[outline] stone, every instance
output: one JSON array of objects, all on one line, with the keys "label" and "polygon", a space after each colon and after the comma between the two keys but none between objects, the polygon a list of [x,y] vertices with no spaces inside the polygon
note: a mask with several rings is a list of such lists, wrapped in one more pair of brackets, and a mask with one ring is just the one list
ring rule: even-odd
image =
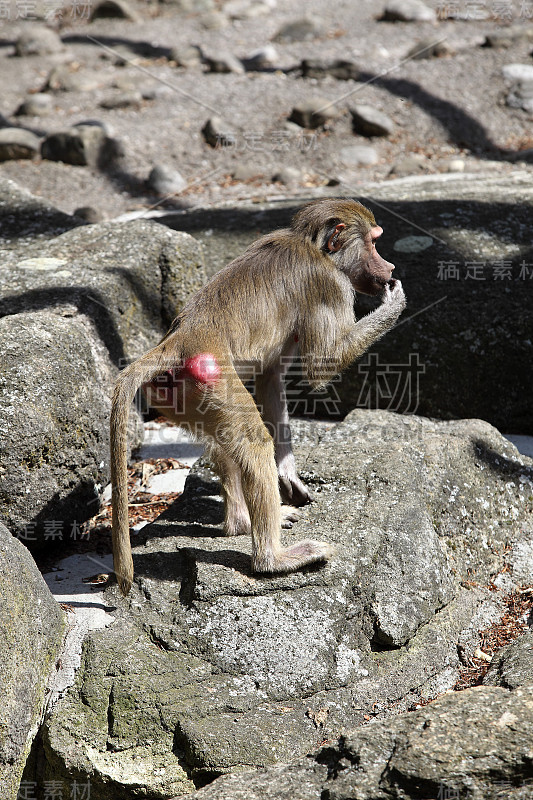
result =
[{"label": "stone", "polygon": [[436,22],[436,15],[435,11],[420,0],[390,0],[387,4],[380,19],[384,21],[417,22]]},{"label": "stone", "polygon": [[339,80],[358,80],[361,70],[355,63],[348,60],[336,59],[332,60],[312,58],[303,59],[301,63],[302,76],[305,78],[322,78],[328,75]]},{"label": "stone", "polygon": [[162,99],[167,100],[174,95],[174,90],[169,86],[155,83],[155,84],[147,83],[149,84],[141,85],[140,91],[141,99],[151,101]]},{"label": "stone", "polygon": [[202,129],[202,133],[207,144],[213,147],[230,147],[234,146],[237,140],[237,136],[236,132],[231,125],[218,116],[214,116],[207,120]]},{"label": "stone", "polygon": [[324,24],[319,20],[313,17],[303,17],[303,18],[291,21],[280,28],[271,41],[282,43],[286,43],[310,41],[324,34]]},{"label": "stone", "polygon": [[49,94],[43,93],[37,93],[28,95],[18,108],[15,113],[16,116],[46,116],[50,114],[52,110],[52,98]]},{"label": "stone", "polygon": [[206,66],[209,72],[225,74],[231,73],[242,74],[246,71],[241,61],[232,54],[228,52],[219,51],[215,54],[211,55],[203,53],[203,62]]},{"label": "stone", "polygon": [[514,641],[497,651],[493,657],[488,670],[483,679],[483,685],[500,686],[512,690],[522,686],[533,686],[533,631],[528,631]]},{"label": "stone", "polygon": [[419,154],[411,154],[398,159],[392,166],[389,174],[399,177],[404,177],[410,175],[415,175],[426,171],[427,165],[427,159],[423,156]]},{"label": "stone", "polygon": [[[533,486],[533,462],[482,420],[439,421],[382,411],[355,410],[338,424],[300,420],[293,423],[296,461],[315,498],[293,530],[283,532],[284,545],[310,536],[331,540],[338,552],[326,566],[287,575],[257,577],[250,572],[251,538],[221,536],[223,520],[220,487],[204,461],[192,469],[180,500],[137,535],[133,554],[137,579],[128,598],[120,597],[116,584],[106,588],[102,603],[114,609],[115,624],[88,636],[78,681],[56,705],[43,730],[42,780],[91,777],[91,800],[125,796],[130,786],[146,797],[170,797],[192,791],[191,782],[234,770],[244,782],[243,770],[302,759],[319,743],[327,740],[330,753],[340,735],[364,738],[350,752],[364,770],[330,770],[330,797],[335,788],[333,778],[365,781],[375,793],[386,779],[386,795],[392,796],[387,763],[394,758],[395,775],[413,773],[414,797],[437,797],[438,780],[467,769],[480,797],[486,797],[484,780],[494,780],[496,762],[517,783],[530,767],[523,753],[531,747],[530,700],[495,686],[448,695],[415,713],[402,713],[454,687],[462,666],[457,645],[468,659],[479,645],[479,632],[502,617],[501,591],[491,581],[503,568],[513,581],[516,555],[505,546],[510,540],[525,547],[531,541],[530,481]],[[295,794],[290,780],[274,797],[302,797],[310,784],[300,776],[301,790]],[[366,755],[375,735],[380,746],[379,769],[370,769],[378,754]],[[339,797],[357,797],[352,783],[339,785]],[[514,715],[520,707],[518,719],[497,725],[506,709]],[[262,796],[273,787],[262,772]],[[521,579],[533,579],[533,563]],[[316,798],[325,797],[325,784],[320,784]],[[419,790],[424,773],[432,783]],[[472,758],[474,752],[486,754],[485,761]],[[396,753],[399,741],[410,743]],[[371,716],[372,725],[360,727]]]},{"label": "stone", "polygon": [[113,163],[123,155],[123,151],[119,142],[106,134],[105,130],[98,125],[88,124],[80,124],[69,129],[51,134],[44,139],[41,145],[41,154],[44,159],[82,166],[88,165],[97,168],[106,167]]},{"label": "stone", "polygon": [[406,59],[417,60],[431,58],[437,58],[454,55],[456,50],[445,40],[424,39],[415,43],[409,50],[406,55]]},{"label": "stone", "polygon": [[221,30],[229,25],[230,23],[226,15],[225,15],[219,11],[211,11],[201,15],[199,18],[199,22],[202,28],[209,31],[212,30]]},{"label": "stone", "polygon": [[325,97],[312,97],[307,100],[300,103],[292,109],[291,114],[288,119],[289,122],[293,122],[303,128],[314,129],[325,126],[339,116],[339,112],[335,104],[329,99]]},{"label": "stone", "polygon": [[496,48],[508,48],[513,46],[523,40],[533,41],[533,25],[518,24],[505,27],[487,33],[485,39],[484,46]]},{"label": "stone", "polygon": [[251,164],[238,164],[232,174],[234,180],[242,181],[246,181],[261,176],[261,171],[258,167]]},{"label": "stone", "polygon": [[147,183],[149,188],[162,195],[169,195],[176,194],[182,191],[187,185],[186,179],[174,168],[164,164],[155,164],[148,177]]},{"label": "stone", "polygon": [[465,168],[465,160],[458,158],[451,158],[447,163],[447,171],[451,173],[459,173],[464,172]]},{"label": "stone", "polygon": [[90,206],[83,206],[75,209],[73,213],[74,217],[78,217],[84,221],[89,224],[95,224],[99,222],[103,221],[104,217],[100,211]]},{"label": "stone", "polygon": [[341,148],[339,154],[339,158],[342,164],[349,166],[366,166],[373,165],[379,162],[379,155],[376,149],[370,146],[360,145],[352,145]]},{"label": "stone", "polygon": [[279,54],[273,45],[266,45],[266,46],[254,51],[242,60],[243,65],[247,71],[258,71],[273,70],[279,62]]},{"label": "stone", "polygon": [[358,104],[351,106],[349,110],[351,115],[353,128],[354,132],[368,137],[381,136],[388,136],[393,132],[394,124],[392,120],[384,113],[370,105]]},{"label": "stone", "polygon": [[288,764],[272,766],[255,771],[223,776],[189,796],[187,800],[279,800],[284,797],[302,800],[320,800],[325,797],[335,800],[377,800],[449,797],[496,798],[502,789],[507,800],[520,800],[528,797],[531,775],[529,764],[530,738],[533,734],[533,689],[529,687],[509,692],[499,687],[478,687],[464,691],[449,694],[418,710],[386,721],[376,721],[327,744],[319,750]]},{"label": "stone", "polygon": [[56,92],[61,91],[84,92],[91,92],[105,85],[106,79],[97,71],[92,72],[90,71],[78,70],[69,65],[60,65],[53,68],[49,74],[43,88],[49,90]]},{"label": "stone", "polygon": [[164,4],[172,5],[173,9],[179,12],[188,14],[193,13],[200,13],[209,12],[215,9],[215,0],[161,0]]},{"label": "stone", "polygon": [[296,167],[290,166],[284,166],[277,172],[273,174],[272,181],[282,183],[286,185],[290,185],[302,183],[304,179],[304,173]]},{"label": "stone", "polygon": [[51,29],[43,26],[33,26],[24,30],[17,39],[15,43],[15,55],[21,57],[36,55],[40,56],[54,54],[60,52],[64,49],[63,42],[57,33]]},{"label": "stone", "polygon": [[3,161],[19,159],[32,159],[39,153],[40,143],[40,138],[30,131],[20,128],[0,128],[0,162]]},{"label": "stone", "polygon": [[230,19],[237,20],[253,19],[271,13],[276,4],[272,2],[264,2],[264,0],[229,0],[224,6],[224,12]]},{"label": "stone", "polygon": [[175,62],[177,67],[184,67],[186,68],[198,65],[202,62],[203,57],[201,47],[194,45],[187,45],[183,46],[176,46],[172,47],[169,53],[169,59]]},{"label": "stone", "polygon": [[[152,87],[159,84],[148,79],[143,72],[136,72],[123,74],[118,70],[116,75],[112,80],[109,87],[122,93],[141,92],[142,88]],[[162,86],[166,89],[170,87]]]},{"label": "stone", "polygon": [[533,82],[533,65],[529,64],[512,63],[502,66],[502,75],[507,81],[516,82]]},{"label": "stone", "polygon": [[0,641],[0,684],[2,688],[2,703],[0,709],[0,781],[3,800],[16,800],[24,766],[44,711],[47,685],[59,653],[66,625],[63,613],[52,596],[27,549],[0,523],[0,627],[2,634]]},{"label": "stone", "polygon": [[142,18],[130,5],[126,0],[102,0],[93,7],[90,17],[90,22],[99,19],[125,19],[134,22],[141,22]]},{"label": "stone", "polygon": [[515,83],[506,98],[506,103],[509,107],[521,109],[529,113],[533,113],[533,80],[519,82]]},{"label": "stone", "polygon": [[426,236],[416,236],[412,235],[412,236],[403,237],[394,243],[394,251],[402,253],[418,253],[426,250],[433,245],[434,241],[432,237]]},{"label": "stone", "polygon": [[131,108],[137,109],[141,107],[143,99],[142,93],[138,91],[131,91],[129,92],[121,92],[105,98],[99,103],[100,107],[110,110],[116,109]]}]

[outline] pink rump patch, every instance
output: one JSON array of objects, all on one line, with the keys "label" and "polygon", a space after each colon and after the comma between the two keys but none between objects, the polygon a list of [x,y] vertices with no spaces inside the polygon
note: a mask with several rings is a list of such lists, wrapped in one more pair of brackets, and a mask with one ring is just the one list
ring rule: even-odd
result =
[{"label": "pink rump patch", "polygon": [[197,382],[209,385],[215,384],[219,380],[221,373],[221,369],[214,355],[207,353],[201,353],[185,360],[183,367],[184,371]]}]

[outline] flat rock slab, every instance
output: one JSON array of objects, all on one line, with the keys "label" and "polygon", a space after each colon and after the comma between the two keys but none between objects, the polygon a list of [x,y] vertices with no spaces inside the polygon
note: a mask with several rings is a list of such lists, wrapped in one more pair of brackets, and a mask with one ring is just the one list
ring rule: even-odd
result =
[{"label": "flat rock slab", "polygon": [[500,688],[480,687],[444,697],[423,709],[382,723],[376,722],[294,763],[222,778],[191,796],[189,800],[320,800],[325,797],[335,800],[416,800],[420,798],[453,797],[520,800],[530,797],[533,780],[530,745],[533,734],[533,688],[529,686],[510,692]]},{"label": "flat rock slab", "polygon": [[451,688],[459,675],[458,642],[467,654],[479,646],[478,631],[501,617],[501,593],[482,588],[505,566],[512,584],[514,554],[531,536],[532,463],[487,424],[477,420],[441,423],[383,412],[355,411],[341,425],[295,422],[298,467],[316,497],[294,529],[282,535],[287,544],[309,536],[334,542],[338,551],[330,563],[286,576],[260,577],[250,574],[250,538],[222,536],[223,509],[217,481],[200,463],[189,477],[183,497],[155,522],[137,534],[134,555],[136,581],[128,598],[121,598],[115,585],[106,590],[105,601],[117,621],[87,638],[77,682],[55,708],[43,735],[46,780],[67,780],[71,774],[91,776],[91,799],[147,797],[164,798],[192,791],[193,785],[229,771],[288,761],[362,723],[365,717],[386,718]]}]

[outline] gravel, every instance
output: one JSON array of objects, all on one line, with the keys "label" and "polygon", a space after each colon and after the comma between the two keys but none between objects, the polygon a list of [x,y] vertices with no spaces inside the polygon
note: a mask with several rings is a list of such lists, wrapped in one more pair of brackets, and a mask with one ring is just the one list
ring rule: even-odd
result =
[{"label": "gravel", "polygon": [[[340,0],[327,10],[319,0],[307,0],[304,15],[315,23],[313,38],[275,42],[276,62],[260,71],[211,73],[193,52],[228,53],[240,60],[269,45],[281,28],[302,19],[302,4],[291,0],[270,1],[266,13],[259,14],[252,3],[201,5],[129,3],[141,20],[73,18],[71,11],[64,11],[59,32],[65,49],[55,53],[12,58],[18,38],[37,24],[21,19],[2,20],[0,124],[25,127],[42,137],[88,120],[101,122],[123,146],[124,155],[117,166],[101,168],[35,160],[12,160],[1,163],[0,172],[70,213],[80,205],[96,207],[108,218],[151,206],[154,197],[145,180],[153,165],[162,162],[183,175],[189,185],[167,204],[181,207],[287,195],[286,184],[272,182],[272,176],[287,166],[299,169],[303,178],[289,189],[292,196],[324,192],[331,177],[341,172],[345,185],[352,187],[389,178],[392,165],[409,156],[423,155],[426,173],[448,172],[450,161],[461,159],[466,173],[508,174],[533,142],[531,110],[505,104],[510,85],[502,70],[511,63],[522,65],[527,74],[533,68],[530,40],[518,38],[510,49],[481,46],[490,34],[505,30],[507,20],[440,20],[435,23],[377,21],[384,7],[368,1]],[[365,104],[388,115],[395,124],[391,136],[379,140],[379,157],[374,163],[343,165],[341,155],[346,147],[376,144],[352,131],[349,106]],[[286,124],[293,108],[317,96],[328,99],[337,117],[318,130],[292,129]],[[21,118],[14,115],[27,96],[43,90],[52,71],[52,106],[45,118]],[[340,80],[343,71],[304,78],[301,69],[302,60],[353,62],[357,79]],[[209,118],[222,117],[235,135],[224,148],[207,145],[201,130]],[[444,40],[455,55],[407,60],[407,53],[420,41]],[[115,90],[131,91],[146,97],[140,105],[102,107]],[[234,171],[248,164],[261,179],[245,182],[232,179]],[[174,57],[181,52],[187,67],[177,67]],[[517,5],[513,25],[524,24]],[[440,4],[427,2],[436,11]]]}]

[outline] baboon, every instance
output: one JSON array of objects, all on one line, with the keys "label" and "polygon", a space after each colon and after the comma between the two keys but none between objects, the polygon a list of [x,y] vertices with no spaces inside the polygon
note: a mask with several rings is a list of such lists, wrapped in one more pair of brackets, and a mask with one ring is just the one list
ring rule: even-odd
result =
[{"label": "baboon", "polygon": [[[183,308],[160,343],[121,372],[116,385],[111,412],[111,456],[114,568],[121,591],[127,595],[134,576],[129,534],[127,484],[127,417],[133,399],[141,384],[149,403],[171,420],[207,438],[213,463],[221,478],[225,503],[225,534],[252,533],[252,570],[257,573],[290,572],[308,564],[328,559],[333,550],[329,543],[305,539],[285,549],[279,540],[282,523],[280,496],[294,506],[309,503],[310,495],[298,476],[290,440],[288,413],[283,384],[283,369],[298,352],[311,386],[323,385],[361,355],[392,327],[406,304],[401,282],[391,278],[394,267],[377,253],[376,240],[383,234],[372,213],[358,202],[344,199],[323,199],[308,204],[296,213],[289,227],[263,236],[212,278]],[[381,296],[381,305],[356,322],[354,311],[354,292]],[[257,377],[255,395],[262,413],[244,384],[254,373]],[[283,433],[273,437],[268,429]]]}]

